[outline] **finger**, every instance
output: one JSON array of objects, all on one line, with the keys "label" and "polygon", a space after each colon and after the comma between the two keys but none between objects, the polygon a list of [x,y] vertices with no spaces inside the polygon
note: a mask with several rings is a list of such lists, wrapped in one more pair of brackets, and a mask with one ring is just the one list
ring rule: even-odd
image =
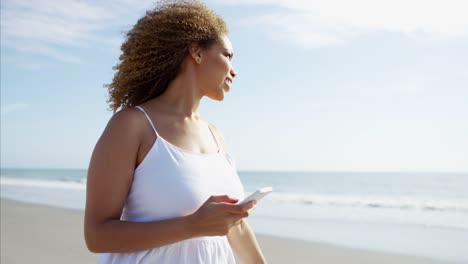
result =
[{"label": "finger", "polygon": [[243,205],[242,206],[245,211],[247,211],[254,208],[255,207],[257,202],[256,200],[253,200]]},{"label": "finger", "polygon": [[231,227],[236,226],[242,224],[242,220],[243,222],[245,217],[246,218],[248,216],[243,216],[241,217],[237,215],[231,217]]},{"label": "finger", "polygon": [[222,210],[229,213],[236,214],[241,214],[247,211],[249,209],[246,209],[244,205],[233,204],[227,203],[219,203],[219,205],[221,209]]},{"label": "finger", "polygon": [[244,219],[245,218],[243,218],[235,220],[232,226],[237,226],[241,224],[242,224],[242,223]]},{"label": "finger", "polygon": [[234,226],[235,225],[241,224],[244,219],[245,218],[249,216],[249,214],[250,213],[246,212],[242,214],[237,214],[232,216],[231,218]]},{"label": "finger", "polygon": [[209,200],[212,202],[217,202],[222,203],[220,202],[229,203],[235,203],[239,200],[238,199],[232,198],[227,195],[214,195],[209,198]]},{"label": "finger", "polygon": [[244,206],[241,205],[233,206],[229,204],[227,204],[223,205],[223,210],[231,214],[237,214],[235,215],[241,214],[248,213],[256,207],[255,203],[249,203],[248,205]]}]

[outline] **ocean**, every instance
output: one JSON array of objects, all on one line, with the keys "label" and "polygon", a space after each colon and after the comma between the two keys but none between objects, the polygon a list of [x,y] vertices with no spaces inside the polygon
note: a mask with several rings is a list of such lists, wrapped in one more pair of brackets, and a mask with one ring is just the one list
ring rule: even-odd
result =
[{"label": "ocean", "polygon": [[[412,173],[304,172],[254,172],[240,171],[239,173],[247,194],[265,186],[272,186],[274,191],[258,203],[248,220],[255,232],[274,236],[326,243],[346,247],[433,258],[455,263],[468,263],[468,173]],[[57,207],[83,210],[85,205],[86,179],[87,171],[83,169],[13,169],[1,168],[1,197],[25,202],[41,204]]]}]

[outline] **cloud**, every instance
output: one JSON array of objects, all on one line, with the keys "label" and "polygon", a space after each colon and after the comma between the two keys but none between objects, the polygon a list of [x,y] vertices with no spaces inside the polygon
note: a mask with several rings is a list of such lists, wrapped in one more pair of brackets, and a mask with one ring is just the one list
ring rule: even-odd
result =
[{"label": "cloud", "polygon": [[1,115],[5,115],[10,113],[25,109],[27,109],[31,106],[29,104],[21,103],[13,103],[11,104],[5,104],[1,106]]},{"label": "cloud", "polygon": [[79,63],[82,61],[79,57],[62,50],[50,45],[40,42],[30,43],[18,41],[19,42],[10,42],[10,40],[5,40],[7,41],[3,41],[2,45],[10,46],[10,47],[14,46],[17,51],[27,53],[32,53],[45,56],[62,62],[69,63]]},{"label": "cloud", "polygon": [[468,17],[465,12],[468,8],[468,2],[461,0],[384,0],[380,1],[370,0],[330,0],[324,1],[288,0],[215,0],[211,2],[223,5],[250,6],[266,6],[275,8],[263,9],[277,11],[264,11],[252,16],[240,18],[241,24],[260,27],[273,36],[307,47],[316,47],[334,45],[345,42],[352,38],[364,33],[380,31],[401,33],[411,35],[421,34],[440,39],[450,39],[468,36]]},{"label": "cloud", "polygon": [[24,0],[20,1],[6,0],[2,1],[1,16],[2,47],[8,47],[18,51],[37,54],[68,63],[80,63],[80,58],[70,52],[70,48],[84,48],[96,45],[102,45],[115,46],[116,37],[104,34],[107,30],[118,35],[125,23],[135,23],[136,18],[146,9],[150,7],[153,1],[132,1],[128,0],[112,1],[108,0],[94,1],[54,0]]},{"label": "cloud", "polygon": [[[360,0],[349,1],[345,0],[310,1],[299,0],[213,0],[209,2],[221,5],[251,6],[264,6],[273,7],[252,16],[238,17],[239,24],[251,27],[259,27],[273,38],[305,47],[318,47],[342,44],[363,33],[377,31],[398,32],[408,34],[423,33],[440,38],[449,38],[466,37],[468,33],[468,18],[463,11],[468,9],[468,2],[463,0],[394,0],[390,1]],[[122,40],[120,34],[122,29],[134,24],[139,17],[156,3],[156,0],[98,0],[94,1],[62,0],[3,0],[1,4],[1,21],[2,47],[8,47],[23,52],[41,55],[67,63],[78,63],[82,60],[70,50],[74,48],[87,48],[95,46],[105,46],[116,48]]]}]

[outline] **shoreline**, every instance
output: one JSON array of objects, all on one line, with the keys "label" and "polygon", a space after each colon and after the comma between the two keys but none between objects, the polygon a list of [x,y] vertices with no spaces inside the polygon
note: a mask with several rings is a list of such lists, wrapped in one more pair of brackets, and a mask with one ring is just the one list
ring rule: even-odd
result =
[{"label": "shoreline", "polygon": [[[83,232],[83,221],[84,211],[77,209],[68,209],[42,205],[26,203],[8,199],[1,198],[1,264],[38,262],[43,263],[97,263],[98,255],[88,251],[85,244]],[[432,264],[451,263],[422,257],[393,254],[341,247],[319,242],[312,242],[292,239],[260,234],[256,234],[259,244],[269,263],[308,263],[312,262],[336,264],[341,263],[356,263],[362,264],[371,263]]]}]

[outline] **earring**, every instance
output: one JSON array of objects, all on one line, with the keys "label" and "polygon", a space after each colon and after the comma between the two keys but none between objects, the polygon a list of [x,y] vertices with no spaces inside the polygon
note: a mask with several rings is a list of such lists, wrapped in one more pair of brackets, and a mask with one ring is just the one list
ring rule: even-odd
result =
[{"label": "earring", "polygon": [[200,65],[201,61],[201,58],[197,58],[196,62],[197,60],[197,64],[198,62]]}]

